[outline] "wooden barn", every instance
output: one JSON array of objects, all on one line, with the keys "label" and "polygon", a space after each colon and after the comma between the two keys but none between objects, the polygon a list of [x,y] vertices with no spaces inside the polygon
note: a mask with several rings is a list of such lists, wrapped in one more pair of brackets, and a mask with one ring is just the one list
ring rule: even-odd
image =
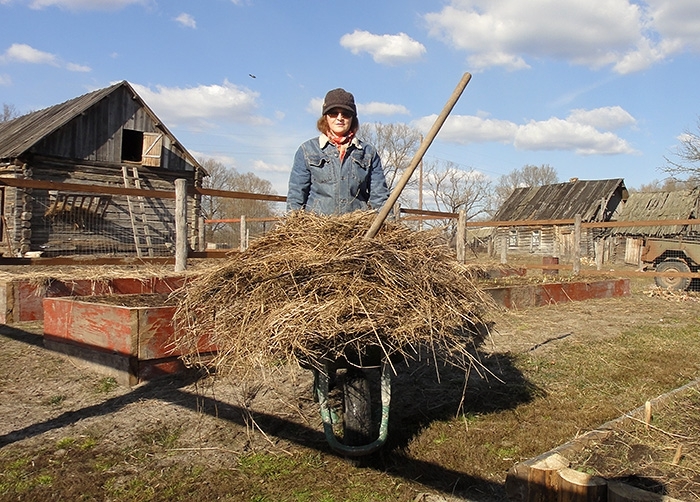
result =
[{"label": "wooden barn", "polygon": [[[609,221],[623,202],[629,197],[623,179],[595,180],[580,180],[575,178],[567,182],[534,187],[517,188],[498,210],[493,219],[497,221],[511,221],[515,222],[532,221],[531,224],[516,223],[511,227],[497,227],[494,231],[494,244],[506,242],[508,254],[529,254],[560,257],[569,257],[573,256],[574,230],[573,224],[555,225],[553,220],[572,220],[579,214],[583,222]],[[582,233],[580,255],[594,257],[594,240],[601,230],[595,229]]]},{"label": "wooden barn", "polygon": [[[700,186],[694,189],[663,192],[640,192],[632,193],[620,211],[616,219],[621,222],[627,222],[697,219],[700,214]],[[640,261],[645,239],[649,237],[666,238],[681,238],[685,241],[700,242],[700,225],[665,225],[660,224],[651,226],[640,226],[618,227],[610,229],[610,237],[616,246],[616,255],[618,259],[623,258],[625,263],[637,265]]]},{"label": "wooden barn", "polygon": [[[207,174],[126,81],[122,82],[0,124],[0,222],[2,226],[0,250],[4,256],[57,256],[81,254],[148,257],[168,256],[174,252],[175,219],[175,199],[94,192],[94,187],[117,187],[174,192],[175,179],[186,179],[188,187],[201,185],[201,178]],[[188,218],[190,237],[196,236],[199,205],[197,198],[188,198]],[[40,182],[41,187],[8,186],[12,179],[2,183],[3,177]],[[67,191],[55,183],[72,184],[73,188]],[[84,191],[74,185],[92,186],[91,191]]]}]

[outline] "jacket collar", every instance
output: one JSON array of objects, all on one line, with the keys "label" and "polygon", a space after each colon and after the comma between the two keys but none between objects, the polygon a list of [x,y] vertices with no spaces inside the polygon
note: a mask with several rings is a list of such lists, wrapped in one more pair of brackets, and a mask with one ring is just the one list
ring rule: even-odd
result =
[{"label": "jacket collar", "polygon": [[[322,149],[328,144],[330,143],[330,139],[323,133],[321,133],[319,137],[319,147]],[[350,144],[359,149],[362,149],[362,143],[356,136],[351,140]]]}]

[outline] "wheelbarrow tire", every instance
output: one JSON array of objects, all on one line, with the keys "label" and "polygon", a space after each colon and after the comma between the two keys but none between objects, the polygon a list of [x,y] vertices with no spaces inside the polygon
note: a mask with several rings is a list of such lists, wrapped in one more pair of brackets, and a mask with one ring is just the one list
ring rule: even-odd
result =
[{"label": "wheelbarrow tire", "polygon": [[368,444],[372,442],[372,416],[370,386],[369,378],[365,370],[351,366],[346,371],[343,383],[344,413],[343,426],[344,444],[350,446],[359,446]]}]

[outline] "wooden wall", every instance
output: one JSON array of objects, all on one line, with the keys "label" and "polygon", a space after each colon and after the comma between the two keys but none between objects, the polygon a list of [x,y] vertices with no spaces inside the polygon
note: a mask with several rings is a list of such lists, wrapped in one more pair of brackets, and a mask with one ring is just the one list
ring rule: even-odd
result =
[{"label": "wooden wall", "polygon": [[[78,115],[61,128],[39,141],[31,150],[32,154],[52,157],[118,164],[122,163],[122,144],[124,128],[149,133],[163,132],[158,126],[145,108],[141,107],[138,101],[134,100],[126,88],[122,87],[117,90],[90,108],[86,113]],[[161,169],[177,171],[194,170],[187,162],[182,148],[175,144],[168,135],[164,135]]]},{"label": "wooden wall", "polygon": [[[573,256],[574,236],[574,229],[572,224],[565,226],[534,226],[500,227],[494,232],[494,253],[500,253],[500,241],[505,238],[508,243],[507,254],[522,255],[550,256],[565,257],[569,258]],[[581,239],[581,256],[593,258],[595,253],[594,244],[594,234],[589,230],[583,229]],[[535,233],[539,233],[539,244],[537,238]]]},{"label": "wooden wall", "polygon": [[[31,251],[42,251],[44,256],[59,256],[77,254],[86,254],[142,256],[171,256],[175,248],[175,199],[112,195],[89,194],[85,192],[62,192],[34,189],[20,189],[5,187],[4,213],[14,256]],[[35,158],[33,164],[25,164],[22,177],[44,181],[119,187],[125,187],[123,171],[115,166],[97,163],[63,161],[59,159]],[[139,167],[138,172],[142,188],[174,192],[175,178],[189,177],[188,184],[194,184],[194,173],[175,172],[158,168]],[[191,235],[196,232],[196,201],[190,198],[188,212]],[[4,241],[0,248],[5,255],[10,254],[8,242]],[[132,171],[128,170],[129,187],[134,188]],[[134,226],[139,237],[139,249],[137,249],[134,237]]]}]

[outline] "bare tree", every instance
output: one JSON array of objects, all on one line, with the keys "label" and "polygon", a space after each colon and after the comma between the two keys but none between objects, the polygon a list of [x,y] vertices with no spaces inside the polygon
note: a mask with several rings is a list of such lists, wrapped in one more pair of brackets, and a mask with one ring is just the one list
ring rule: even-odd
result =
[{"label": "bare tree", "polygon": [[10,105],[4,103],[2,113],[0,116],[0,123],[5,122],[11,120],[20,116],[19,112],[16,109],[14,105]]},{"label": "bare tree", "polygon": [[[203,180],[203,187],[218,190],[265,194],[272,194],[272,184],[268,181],[260,178],[252,173],[241,173],[213,159],[207,159],[201,164],[210,175]],[[202,201],[202,212],[205,219],[216,220],[237,219],[244,215],[248,218],[266,218],[273,217],[275,213],[272,203],[264,201],[247,199],[235,199],[211,196],[203,196]],[[238,223],[226,222],[219,222],[209,225],[210,241],[228,243],[235,247],[240,243],[240,235]],[[251,236],[257,235],[264,232],[269,225],[264,222],[250,222],[248,226]]]},{"label": "bare tree", "polygon": [[493,199],[491,202],[491,211],[495,212],[510,196],[516,188],[541,186],[558,182],[558,176],[556,170],[547,164],[539,166],[531,165],[526,165],[521,168],[516,169],[505,175],[500,176],[494,190]]},{"label": "bare tree", "polygon": [[[466,212],[467,219],[475,219],[484,213],[488,206],[488,201],[491,191],[491,182],[487,176],[482,173],[471,168],[465,169],[460,168],[456,163],[448,161],[438,161],[428,164],[426,171],[426,183],[429,194],[432,198],[437,211],[456,213],[462,210]],[[445,219],[433,223],[444,227],[449,236],[453,237],[456,231],[456,219]]]},{"label": "bare tree", "polygon": [[662,180],[656,179],[648,183],[640,185],[640,188],[629,188],[629,192],[669,192],[683,190],[688,190],[692,189],[700,184],[700,180],[691,178],[690,179],[681,181],[672,177],[669,177]]},{"label": "bare tree", "polygon": [[[677,147],[674,155],[678,160],[674,161],[664,156],[666,164],[659,169],[674,178],[686,178],[692,181],[696,186],[700,181],[700,134],[686,130],[679,138],[680,143]],[[700,119],[698,122],[698,129],[700,132]]]},{"label": "bare tree", "polygon": [[428,166],[426,184],[438,211],[450,212],[454,213],[462,210],[466,211],[468,219],[472,219],[483,213],[486,202],[489,195],[491,182],[484,174],[471,168],[466,170],[461,168],[454,162],[446,161],[433,163]]},{"label": "bare tree", "polygon": [[[376,123],[361,124],[360,137],[375,146],[381,158],[389,188],[392,189],[395,184],[409,165],[421,142],[421,135],[418,130],[402,123],[392,123],[388,124]],[[400,203],[410,205],[409,199],[402,193]],[[418,181],[414,177],[408,186],[415,187]]]}]

